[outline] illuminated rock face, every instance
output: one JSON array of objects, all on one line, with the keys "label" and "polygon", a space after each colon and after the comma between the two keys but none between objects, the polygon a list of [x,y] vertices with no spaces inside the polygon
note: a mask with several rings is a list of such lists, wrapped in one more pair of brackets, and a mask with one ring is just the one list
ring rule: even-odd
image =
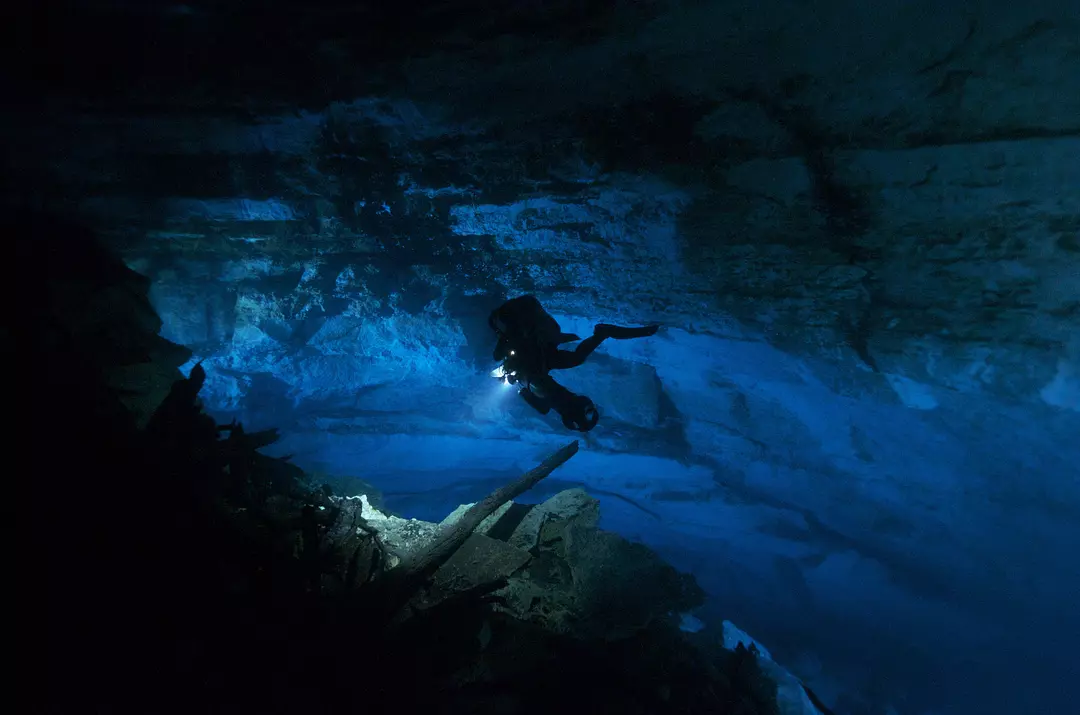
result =
[{"label": "illuminated rock face", "polygon": [[[281,451],[321,473],[363,476],[385,491],[389,508],[425,519],[479,497],[570,437],[554,415],[542,418],[490,375],[493,342],[486,315],[507,296],[535,293],[567,331],[587,336],[596,322],[663,325],[652,339],[604,343],[587,364],[557,378],[597,402],[602,420],[547,490],[579,483],[602,500],[605,526],[645,541],[697,577],[713,597],[704,616],[733,619],[763,639],[785,664],[823,663],[815,691],[872,690],[904,712],[963,703],[980,713],[1061,710],[1049,697],[1075,661],[1066,649],[1080,633],[1073,598],[1080,589],[1080,440],[1080,23],[1065,11],[981,1],[947,14],[935,3],[780,3],[639,3],[621,15],[512,15],[431,15],[425,30],[402,34],[401,55],[370,56],[345,41],[314,37],[288,68],[259,67],[237,48],[233,72],[248,83],[193,93],[144,82],[131,94],[170,108],[167,120],[135,109],[107,114],[84,109],[21,124],[11,161],[115,233],[131,265],[150,276],[165,336],[190,347],[207,368],[206,402],[221,415],[283,428]],[[983,683],[1007,679],[1023,684],[986,697]],[[245,99],[249,117],[226,111],[230,91]],[[467,53],[448,40],[455,32],[473,40]]]}]

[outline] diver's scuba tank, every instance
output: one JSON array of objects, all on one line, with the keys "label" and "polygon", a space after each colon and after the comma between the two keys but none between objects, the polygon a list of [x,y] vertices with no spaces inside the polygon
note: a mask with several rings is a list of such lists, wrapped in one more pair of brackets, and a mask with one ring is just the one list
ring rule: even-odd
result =
[{"label": "diver's scuba tank", "polygon": [[575,394],[546,374],[534,381],[529,381],[520,393],[524,400],[542,414],[547,414],[553,407],[560,416],[565,427],[574,431],[587,432],[594,428],[599,421],[599,412],[592,400],[584,395]]},{"label": "diver's scuba tank", "polygon": [[583,395],[574,395],[571,404],[565,406],[559,411],[564,426],[572,430],[583,432],[588,432],[596,426],[599,420],[599,411],[591,399]]},{"label": "diver's scuba tank", "polygon": [[553,408],[559,414],[565,427],[574,431],[587,432],[594,428],[599,421],[599,412],[592,400],[586,396],[575,394],[557,382],[543,371],[535,380],[529,377],[530,372],[515,369],[518,365],[512,350],[505,361],[492,372],[492,376],[497,378],[507,385],[520,385],[519,394],[525,402],[542,415],[547,415]]},{"label": "diver's scuba tank", "polygon": [[535,386],[525,375],[521,375],[509,365],[509,359],[497,371],[502,377],[506,385],[520,384],[519,395],[540,414],[545,415],[551,410],[551,404],[541,393],[539,386]]},{"label": "diver's scuba tank", "polygon": [[519,394],[524,400],[527,403],[543,416],[550,412],[551,406],[546,400],[534,392],[526,385],[520,389]]}]

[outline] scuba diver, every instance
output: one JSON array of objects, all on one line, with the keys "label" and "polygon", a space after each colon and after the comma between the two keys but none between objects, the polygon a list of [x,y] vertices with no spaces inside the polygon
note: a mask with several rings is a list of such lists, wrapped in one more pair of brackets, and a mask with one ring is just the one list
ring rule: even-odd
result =
[{"label": "scuba diver", "polygon": [[[569,429],[586,432],[595,427],[600,415],[593,401],[585,396],[575,394],[555,381],[548,373],[552,370],[573,368],[583,364],[590,354],[606,339],[628,339],[652,336],[660,329],[658,325],[633,328],[597,323],[593,335],[583,340],[577,335],[562,332],[558,323],[542,306],[534,295],[524,295],[507,301],[489,315],[489,324],[499,337],[493,355],[494,359],[503,364],[493,374],[511,384],[522,384],[519,393],[528,404],[543,415],[554,409],[561,417],[564,425]],[[581,340],[573,351],[561,349],[560,345]]]}]

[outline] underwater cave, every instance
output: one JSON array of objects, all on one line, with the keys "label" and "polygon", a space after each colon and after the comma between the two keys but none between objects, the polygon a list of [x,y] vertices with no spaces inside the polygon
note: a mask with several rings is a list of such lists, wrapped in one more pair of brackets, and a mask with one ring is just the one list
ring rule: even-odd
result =
[{"label": "underwater cave", "polygon": [[[1070,2],[616,0],[353,2],[85,2],[27,13],[4,109],[5,232],[18,246],[6,341],[12,364],[20,487],[32,490],[26,533],[48,532],[28,579],[59,610],[50,638],[26,649],[62,690],[66,672],[88,670],[109,632],[186,611],[130,640],[131,652],[173,651],[175,670],[125,685],[84,671],[84,708],[165,713],[178,673],[194,672],[190,705],[210,710],[336,709],[509,714],[541,711],[760,713],[791,715],[991,715],[1075,712],[1072,685],[1080,675],[1080,219],[1080,7]],[[439,684],[440,703],[407,699],[388,664],[348,698],[339,637],[362,644],[373,617],[344,602],[356,588],[366,609],[399,628],[372,641]],[[399,574],[476,504],[560,453],[565,458],[431,565],[402,624]],[[519,296],[535,296],[558,337],[542,343],[493,330],[493,312]],[[513,365],[498,340],[549,361],[595,334],[611,335],[573,369]],[[281,684],[227,671],[247,657],[254,671],[319,683],[290,700]],[[213,623],[215,637],[173,648],[178,633]],[[595,409],[586,428],[565,416],[580,397]],[[633,680],[654,684],[622,702],[610,694]],[[605,326],[658,326],[632,340]],[[305,613],[319,626],[286,629],[291,613]],[[235,626],[245,646],[213,640]],[[711,650],[704,666],[683,647]]]}]

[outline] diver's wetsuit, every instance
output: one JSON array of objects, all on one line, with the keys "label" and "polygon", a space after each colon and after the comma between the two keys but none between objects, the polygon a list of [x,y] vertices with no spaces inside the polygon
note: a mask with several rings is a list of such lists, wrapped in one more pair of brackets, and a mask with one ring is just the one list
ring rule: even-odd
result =
[{"label": "diver's wetsuit", "polygon": [[583,364],[591,353],[607,338],[626,339],[651,336],[658,331],[657,324],[635,329],[598,323],[593,335],[585,339],[572,351],[559,349],[560,344],[581,340],[577,335],[563,333],[556,320],[545,311],[534,295],[524,295],[506,302],[490,314],[489,325],[500,336],[492,357],[503,364],[504,368],[525,384],[520,393],[529,404],[545,415],[552,407],[562,416],[565,427],[588,432],[597,422],[600,416],[590,398],[572,393],[548,375],[549,370],[573,368]]}]

